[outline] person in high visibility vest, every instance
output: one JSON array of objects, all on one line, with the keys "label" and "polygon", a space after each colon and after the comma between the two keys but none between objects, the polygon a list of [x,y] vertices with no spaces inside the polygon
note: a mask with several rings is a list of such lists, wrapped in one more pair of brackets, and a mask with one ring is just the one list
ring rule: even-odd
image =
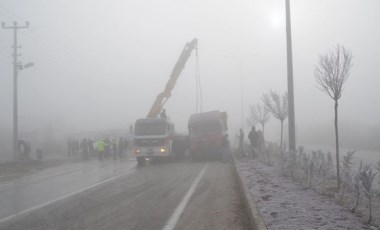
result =
[{"label": "person in high visibility vest", "polygon": [[96,143],[97,149],[99,156],[98,155],[99,159],[99,160],[103,160],[104,156],[105,149],[106,143],[102,140],[98,140]]},{"label": "person in high visibility vest", "polygon": [[118,152],[118,144],[116,139],[114,137],[111,142],[112,146],[112,148],[113,160],[117,160]]}]

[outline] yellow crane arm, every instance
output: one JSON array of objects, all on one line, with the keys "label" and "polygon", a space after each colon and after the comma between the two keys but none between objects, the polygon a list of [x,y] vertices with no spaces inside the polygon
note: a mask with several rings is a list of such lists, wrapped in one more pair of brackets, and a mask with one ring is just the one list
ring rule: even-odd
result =
[{"label": "yellow crane arm", "polygon": [[163,108],[164,105],[171,95],[171,91],[172,91],[175,85],[177,80],[181,73],[184,68],[187,61],[190,56],[193,49],[197,49],[197,44],[198,42],[196,38],[190,42],[186,43],[186,44],[179,58],[172,71],[169,79],[165,87],[164,91],[159,94],[153,104],[147,116],[148,117],[157,117],[160,113]]}]

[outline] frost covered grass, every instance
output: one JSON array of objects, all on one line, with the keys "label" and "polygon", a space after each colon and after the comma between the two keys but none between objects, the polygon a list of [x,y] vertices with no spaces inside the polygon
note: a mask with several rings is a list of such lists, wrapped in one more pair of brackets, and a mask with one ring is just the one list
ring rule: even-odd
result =
[{"label": "frost covered grass", "polygon": [[369,165],[365,165],[358,168],[353,167],[354,151],[350,151],[343,158],[341,166],[341,176],[342,180],[340,192],[337,190],[334,166],[331,153],[318,150],[307,154],[302,146],[295,152],[284,152],[273,144],[269,144],[267,148],[256,158],[247,158],[238,161],[238,166],[267,224],[270,229],[370,229],[365,223],[370,223],[378,227],[380,226],[380,198],[378,189],[380,180],[377,174],[380,169],[380,160],[374,169]]}]

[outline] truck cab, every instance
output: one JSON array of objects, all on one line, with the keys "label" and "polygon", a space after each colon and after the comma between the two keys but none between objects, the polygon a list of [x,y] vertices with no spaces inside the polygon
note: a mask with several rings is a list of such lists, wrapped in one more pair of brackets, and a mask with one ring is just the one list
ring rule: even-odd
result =
[{"label": "truck cab", "polygon": [[142,164],[146,159],[161,158],[165,158],[169,159],[173,158],[172,147],[174,132],[174,124],[165,118],[144,118],[142,119],[138,119],[135,123],[133,143],[134,147],[134,153],[139,164]]}]

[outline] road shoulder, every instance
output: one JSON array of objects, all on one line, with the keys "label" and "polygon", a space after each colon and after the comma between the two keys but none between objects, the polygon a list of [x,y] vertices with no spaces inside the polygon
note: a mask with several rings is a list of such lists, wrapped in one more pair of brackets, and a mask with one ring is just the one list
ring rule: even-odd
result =
[{"label": "road shoulder", "polygon": [[249,224],[249,218],[246,211],[242,197],[239,191],[240,190],[239,185],[235,177],[232,164],[219,162],[210,162],[208,169],[199,184],[188,205],[185,209],[175,229],[191,230],[192,229],[207,229],[211,230],[228,229],[250,229]]}]

